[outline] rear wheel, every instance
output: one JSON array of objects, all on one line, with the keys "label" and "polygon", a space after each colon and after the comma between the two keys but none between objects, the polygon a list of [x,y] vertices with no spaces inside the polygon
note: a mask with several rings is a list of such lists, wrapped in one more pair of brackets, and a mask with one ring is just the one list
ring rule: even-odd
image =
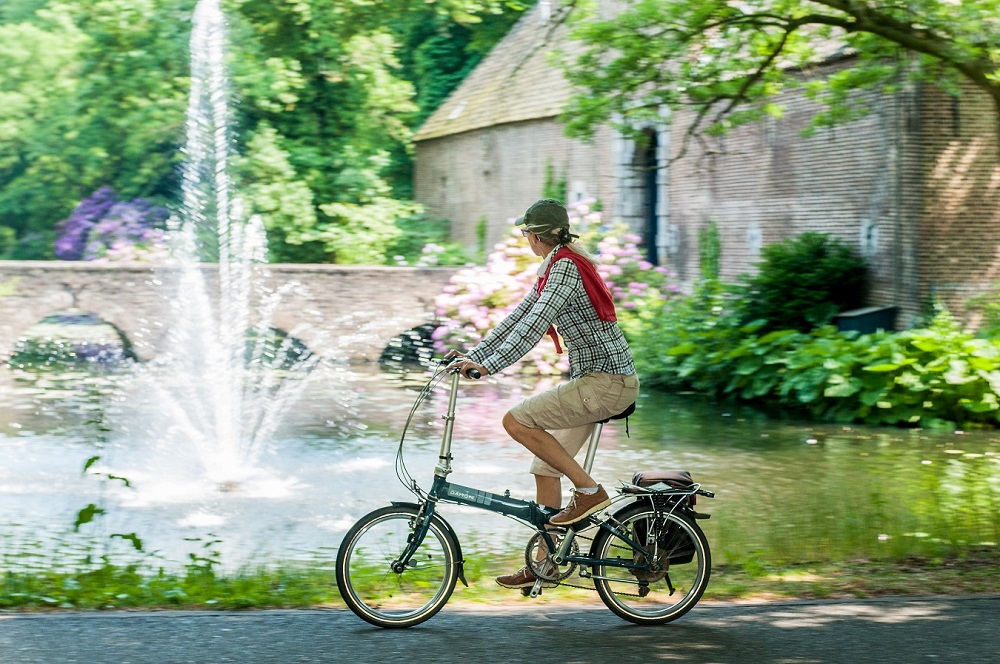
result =
[{"label": "rear wheel", "polygon": [[345,602],[354,613],[371,624],[387,628],[402,628],[419,624],[436,614],[449,599],[456,585],[460,560],[459,545],[446,523],[440,517],[432,516],[426,536],[405,566],[398,563],[417,526],[419,507],[402,505],[380,508],[360,519],[346,534],[338,553],[336,571],[338,587]]},{"label": "rear wheel", "polygon": [[626,620],[639,624],[662,624],[679,618],[692,608],[702,596],[710,577],[711,559],[708,541],[696,522],[681,514],[658,513],[650,503],[643,501],[626,507],[614,515],[621,533],[642,546],[649,556],[637,551],[621,537],[603,528],[595,536],[591,551],[591,557],[601,560],[645,565],[647,569],[631,569],[604,562],[593,567],[594,582],[601,599],[611,611]]}]

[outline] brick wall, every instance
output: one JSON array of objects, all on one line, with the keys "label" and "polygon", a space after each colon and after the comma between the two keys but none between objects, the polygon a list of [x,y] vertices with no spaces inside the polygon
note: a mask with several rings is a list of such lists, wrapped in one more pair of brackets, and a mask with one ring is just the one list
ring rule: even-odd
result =
[{"label": "brick wall", "polygon": [[[271,319],[272,325],[286,332],[293,332],[324,357],[339,359],[376,359],[391,337],[430,320],[434,314],[433,302],[455,270],[451,268],[394,268],[324,265],[269,265],[269,276],[262,281],[271,291],[297,283],[283,296]],[[46,316],[71,308],[93,313],[119,328],[136,347],[137,353],[145,359],[156,355],[172,319],[171,304],[176,302],[176,270],[145,265],[115,265],[78,262],[0,261],[0,357],[9,352],[18,338]],[[202,267],[210,298],[217,301],[217,270],[208,264]]]},{"label": "brick wall", "polygon": [[[902,306],[904,317],[916,314],[920,297],[916,275],[918,222],[922,200],[914,127],[914,90],[905,90],[895,95],[861,95],[870,108],[869,115],[836,127],[818,130],[807,138],[802,135],[819,106],[799,94],[787,93],[780,101],[787,106],[783,117],[740,127],[724,137],[709,140],[707,151],[692,143],[689,154],[672,164],[670,178],[670,224],[679,239],[669,261],[684,281],[698,278],[698,232],[714,219],[722,237],[721,274],[728,281],[755,270],[762,246],[812,231],[824,232],[844,241],[870,261],[872,284],[869,301],[878,305],[896,304]],[[675,117],[672,136],[674,155],[678,155],[692,116],[682,113]]]},{"label": "brick wall", "polygon": [[431,214],[451,220],[453,239],[472,251],[477,249],[476,227],[481,218],[487,221],[487,251],[510,231],[509,220],[519,215],[533,202],[541,197],[548,163],[552,163],[557,177],[566,177],[572,192],[575,187],[602,201],[606,210],[615,205],[614,166],[609,128],[602,130],[592,144],[568,138],[564,134],[564,127],[553,119],[548,119],[502,125],[417,142],[415,156],[415,198],[426,206]]},{"label": "brick wall", "polygon": [[[739,128],[723,138],[710,140],[710,151],[697,149],[670,167],[670,221],[680,241],[670,261],[684,280],[698,277],[697,233],[714,218],[722,236],[722,275],[729,280],[753,271],[758,255],[750,239],[767,245],[811,230],[829,233],[847,242],[870,262],[872,282],[869,303],[900,305],[903,326],[922,311],[933,291],[957,314],[963,313],[963,301],[1000,279],[1000,174],[996,140],[996,113],[987,94],[971,89],[957,99],[929,87],[908,87],[892,95],[864,93],[858,97],[871,111],[865,117],[803,137],[801,133],[820,106],[797,94],[787,94],[781,101],[788,107],[784,116]],[[672,136],[675,156],[691,116],[676,116]]]},{"label": "brick wall", "polygon": [[[984,292],[989,285],[1000,282],[1000,150],[997,143],[998,110],[987,95],[969,86],[956,98],[929,86],[921,91],[921,120],[919,132],[921,148],[920,171],[924,184],[919,240],[920,290],[940,297],[955,313],[964,314],[963,304],[969,297]],[[975,315],[968,318],[975,324]]]}]

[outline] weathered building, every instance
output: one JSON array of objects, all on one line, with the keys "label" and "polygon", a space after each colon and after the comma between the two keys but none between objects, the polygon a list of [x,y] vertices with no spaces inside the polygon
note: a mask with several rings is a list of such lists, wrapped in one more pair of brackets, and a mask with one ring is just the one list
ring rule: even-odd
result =
[{"label": "weathered building", "polygon": [[[810,231],[826,232],[847,242],[870,262],[872,280],[870,304],[900,306],[904,324],[937,295],[958,313],[966,300],[1000,279],[1000,147],[997,142],[995,109],[987,95],[971,87],[958,97],[929,86],[907,86],[893,93],[860,92],[870,112],[862,118],[803,136],[818,105],[797,91],[784,93],[784,117],[742,126],[703,145],[682,146],[692,116],[682,111],[646,128],[647,140],[640,146],[602,127],[590,144],[565,137],[558,117],[572,91],[548,56],[554,48],[571,49],[562,24],[546,16],[555,3],[541,3],[525,16],[416,134],[415,196],[433,213],[452,220],[455,239],[473,249],[478,227],[485,225],[490,243],[507,231],[506,222],[540,196],[548,168],[568,180],[570,202],[587,196],[599,199],[610,218],[623,221],[645,237],[650,255],[673,268],[685,282],[698,278],[698,233],[714,221],[721,233],[721,275],[730,280],[753,270],[763,245]],[[843,62],[830,61],[825,67],[841,67]]]},{"label": "weathered building", "polygon": [[606,210],[620,219],[630,216],[621,206],[620,161],[634,157],[609,128],[600,129],[592,143],[568,138],[557,118],[573,90],[550,60],[555,49],[567,47],[566,26],[549,18],[549,3],[541,2],[525,15],[502,42],[472,72],[415,134],[415,197],[434,214],[451,220],[454,239],[470,249],[476,249],[483,233],[487,248],[507,234],[510,221],[541,196],[547,175],[566,181],[569,201],[599,199]]}]

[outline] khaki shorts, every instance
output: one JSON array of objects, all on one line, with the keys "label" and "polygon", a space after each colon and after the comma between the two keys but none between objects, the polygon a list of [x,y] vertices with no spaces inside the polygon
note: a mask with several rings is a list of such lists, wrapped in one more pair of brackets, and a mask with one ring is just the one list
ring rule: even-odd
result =
[{"label": "khaki shorts", "polygon": [[[575,457],[589,439],[595,423],[619,414],[637,399],[639,388],[637,376],[594,372],[569,381],[523,401],[511,409],[510,413],[518,422],[527,427],[546,430],[553,435],[570,455]],[[536,475],[562,477],[561,473],[536,457],[529,472]]]}]

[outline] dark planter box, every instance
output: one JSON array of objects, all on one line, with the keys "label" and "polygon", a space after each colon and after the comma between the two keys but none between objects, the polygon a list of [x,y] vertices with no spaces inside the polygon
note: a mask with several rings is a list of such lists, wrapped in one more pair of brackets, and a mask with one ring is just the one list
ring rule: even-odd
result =
[{"label": "dark planter box", "polygon": [[834,317],[834,323],[839,331],[857,331],[863,334],[873,333],[879,330],[895,331],[895,321],[898,310],[897,306],[884,306],[882,307],[869,307],[841,312]]}]

